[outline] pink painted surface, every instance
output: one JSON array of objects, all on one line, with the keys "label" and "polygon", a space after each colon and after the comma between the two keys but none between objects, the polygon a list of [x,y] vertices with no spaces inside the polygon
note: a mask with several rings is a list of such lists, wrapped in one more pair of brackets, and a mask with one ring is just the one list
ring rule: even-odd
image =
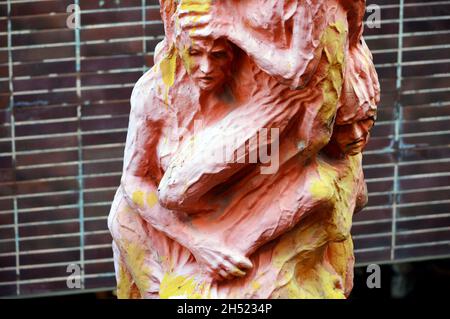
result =
[{"label": "pink painted surface", "polygon": [[[130,119],[124,158],[122,181],[113,202],[108,222],[112,234],[119,298],[345,298],[351,292],[353,278],[353,248],[350,233],[352,215],[366,204],[367,192],[361,165],[361,155],[376,117],[376,105],[379,99],[379,86],[371,55],[361,35],[365,1],[293,1],[288,0],[256,1],[161,1],[161,10],[167,36],[155,49],[155,66],[138,81],[132,93]],[[271,156],[263,156],[269,147]],[[220,161],[210,160],[221,154]]]}]

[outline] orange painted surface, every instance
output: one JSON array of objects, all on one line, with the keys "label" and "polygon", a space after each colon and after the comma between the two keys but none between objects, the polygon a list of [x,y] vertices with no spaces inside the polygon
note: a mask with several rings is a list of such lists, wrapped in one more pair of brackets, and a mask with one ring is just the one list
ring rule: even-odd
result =
[{"label": "orange painted surface", "polygon": [[172,1],[161,0],[161,10],[167,37],[156,47],[154,67],[136,83],[131,99],[131,109],[122,180],[113,202],[108,222],[114,241],[114,252],[119,298],[346,298],[352,289],[354,256],[350,230],[353,213],[366,205],[367,193],[361,166],[362,152],[376,117],[376,105],[379,100],[379,84],[370,52],[361,36],[364,1],[314,1],[308,5],[301,1],[280,0],[264,1],[180,1],[178,6]]}]

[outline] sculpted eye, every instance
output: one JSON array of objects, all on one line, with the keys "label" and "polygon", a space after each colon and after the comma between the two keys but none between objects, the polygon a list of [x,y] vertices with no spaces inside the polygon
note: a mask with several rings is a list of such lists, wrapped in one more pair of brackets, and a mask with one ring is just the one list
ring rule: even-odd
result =
[{"label": "sculpted eye", "polygon": [[189,53],[191,56],[195,56],[200,55],[200,51],[199,51],[195,49],[191,49],[190,48]]},{"label": "sculpted eye", "polygon": [[213,57],[217,59],[226,59],[228,56],[226,52],[227,51],[217,51],[212,53]]},{"label": "sculpted eye", "polygon": [[371,117],[360,121],[360,123],[366,127],[371,128],[374,126],[375,120],[373,117]]}]

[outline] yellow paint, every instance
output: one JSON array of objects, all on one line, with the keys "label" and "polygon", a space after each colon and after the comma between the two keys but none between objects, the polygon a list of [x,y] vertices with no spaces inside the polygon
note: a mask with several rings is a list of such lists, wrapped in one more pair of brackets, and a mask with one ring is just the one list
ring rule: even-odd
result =
[{"label": "yellow paint", "polygon": [[201,291],[204,285],[200,285],[195,282],[194,278],[190,278],[180,275],[166,273],[161,281],[159,294],[161,299],[166,299],[170,298],[179,297],[191,299],[198,299],[202,298]]},{"label": "yellow paint", "polygon": [[332,121],[337,110],[337,103],[339,99],[340,91],[337,91],[334,87],[332,80],[329,80],[334,72],[331,69],[328,74],[329,74],[330,78],[325,79],[321,84],[323,97],[323,103],[320,112],[323,122],[329,130],[331,135],[331,128],[333,125]]},{"label": "yellow paint", "polygon": [[255,280],[251,282],[251,287],[256,291],[257,291],[261,288],[261,284]]},{"label": "yellow paint", "polygon": [[321,42],[328,62],[325,66],[325,76],[320,85],[322,90],[323,100],[322,106],[319,112],[322,122],[324,125],[323,132],[328,132],[328,134],[319,135],[316,139],[323,139],[320,141],[324,145],[328,142],[331,135],[334,120],[340,95],[342,90],[345,64],[344,61],[346,49],[347,33],[345,24],[338,20],[337,22],[328,26],[322,35]]},{"label": "yellow paint", "polygon": [[151,269],[146,265],[145,258],[146,252],[145,248],[133,242],[122,241],[123,249],[126,253],[125,256],[125,260],[134,282],[139,290],[141,295],[144,295],[148,289],[150,285],[149,281],[151,276]]},{"label": "yellow paint", "polygon": [[163,82],[165,85],[165,89],[164,100],[168,105],[168,94],[169,90],[173,85],[175,80],[176,66],[177,57],[176,50],[174,46],[172,46],[162,59],[159,65],[161,72]]},{"label": "yellow paint", "polygon": [[350,283],[350,287],[346,287],[347,282],[352,280],[353,278],[352,274],[349,274],[349,270],[351,273],[353,269],[353,264],[348,265],[354,257],[353,254],[353,241],[350,235],[345,241],[339,242],[330,243],[328,246],[328,254],[330,263],[334,269],[340,276],[344,285],[344,292],[352,286]]},{"label": "yellow paint", "polygon": [[281,239],[284,243],[281,247],[277,247],[276,253],[273,258],[277,263],[281,263],[279,279],[279,285],[273,297],[278,298],[303,299],[338,299],[345,298],[341,276],[330,267],[326,263],[323,259],[324,251],[328,239],[320,218],[299,229]]},{"label": "yellow paint", "polygon": [[119,265],[118,277],[117,288],[117,297],[120,299],[129,299],[131,294],[133,283],[131,276],[126,269],[126,268],[121,262]]},{"label": "yellow paint", "polygon": [[355,204],[351,201],[355,199],[357,188],[357,179],[359,174],[358,170],[360,169],[362,154],[357,154],[359,155],[347,157],[348,165],[340,172],[340,176],[336,184],[336,194],[333,202],[334,208],[331,213],[328,232],[329,232],[331,237],[336,240],[344,240],[350,235],[350,231],[353,213],[352,209]]},{"label": "yellow paint", "polygon": [[326,200],[332,208],[327,222],[329,235],[332,240],[343,240],[350,235],[350,231],[352,219],[354,202],[357,190],[357,184],[361,160],[361,154],[347,158],[347,165],[341,166],[341,170],[338,175],[337,170],[332,166],[319,159],[317,168],[320,178],[313,181],[309,190],[313,198],[317,200]]},{"label": "yellow paint", "polygon": [[347,39],[347,29],[343,21],[338,21],[333,24],[330,24],[326,29],[323,35],[321,40],[324,47],[325,52],[329,61],[331,62],[333,61],[339,64],[343,64],[345,55],[345,46]]},{"label": "yellow paint", "polygon": [[155,206],[158,201],[158,198],[156,193],[154,192],[149,192],[147,195],[146,201],[149,208],[151,208]]},{"label": "yellow paint", "polygon": [[341,278],[331,270],[326,268],[325,266],[319,263],[316,266],[298,274],[297,280],[291,280],[287,286],[288,292],[288,297],[292,299],[344,299],[345,297],[341,283]]},{"label": "yellow paint", "polygon": [[175,49],[173,46],[169,51],[164,57],[159,64],[164,84],[168,87],[170,87],[173,85],[175,78],[176,59],[177,55],[175,53]]},{"label": "yellow paint", "polygon": [[[313,197],[318,200],[326,199],[331,206],[331,211],[314,211],[291,231],[282,236],[273,253],[273,266],[279,270],[280,285],[274,296],[278,298],[298,298],[302,299],[315,298],[331,298],[336,299],[345,298],[350,278],[348,273],[353,251],[350,230],[352,216],[353,200],[357,186],[357,178],[359,174],[361,155],[348,157],[346,164],[337,169],[321,159],[318,160],[317,170],[319,178],[313,181],[310,191]],[[328,253],[330,257],[329,264],[325,259],[325,251],[326,247],[332,247]]]},{"label": "yellow paint", "polygon": [[144,206],[144,192],[140,190],[137,190],[133,192],[132,197],[132,201],[140,207],[143,208]]},{"label": "yellow paint", "polygon": [[298,225],[292,230],[281,237],[279,242],[273,252],[273,257],[272,262],[274,267],[285,272],[287,277],[286,282],[290,278],[287,273],[293,273],[294,271],[292,264],[300,263],[305,267],[309,267],[304,261],[312,252],[320,254],[320,247],[325,244],[328,237],[326,231],[323,226],[321,221],[325,218],[323,212],[313,212],[314,215],[307,217]]},{"label": "yellow paint", "polygon": [[190,48],[186,47],[182,49],[181,56],[182,62],[188,74],[191,74],[191,70],[193,63],[192,59],[189,53],[189,49]]},{"label": "yellow paint", "polygon": [[335,191],[335,183],[337,176],[337,172],[333,167],[321,160],[317,160],[317,169],[319,177],[312,182],[309,190],[311,194],[313,199],[318,200],[331,200],[334,195]]},{"label": "yellow paint", "polygon": [[208,13],[210,9],[211,5],[211,0],[182,0],[180,6],[181,9],[187,11],[201,13]]},{"label": "yellow paint", "polygon": [[[201,17],[198,13],[206,13],[210,12],[212,0],[198,0],[194,1],[190,0],[183,0],[180,4],[180,8],[194,14],[188,15],[188,19],[190,19],[194,22],[198,22]],[[191,74],[191,71],[193,63],[192,59],[189,53],[190,46],[194,45],[194,36],[196,32],[196,28],[191,28],[189,31],[190,40],[191,44],[186,46],[182,49],[178,48],[180,52],[180,56],[183,64],[188,74]],[[178,19],[175,20],[176,28],[178,29],[180,28]]]},{"label": "yellow paint", "polygon": [[[189,32],[189,36],[192,38],[194,38],[196,33],[196,28],[192,28]],[[194,16],[192,17],[191,18],[193,22],[198,22],[200,18],[200,16]],[[191,39],[192,41],[194,40],[192,39]]]}]

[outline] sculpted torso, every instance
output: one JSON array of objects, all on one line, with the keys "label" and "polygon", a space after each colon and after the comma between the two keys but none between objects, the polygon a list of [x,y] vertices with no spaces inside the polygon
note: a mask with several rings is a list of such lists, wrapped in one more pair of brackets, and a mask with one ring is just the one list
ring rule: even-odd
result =
[{"label": "sculpted torso", "polygon": [[[156,48],[155,66],[138,81],[132,93],[130,120],[124,158],[124,168],[121,185],[115,196],[108,222],[112,235],[119,297],[132,298],[344,298],[352,288],[353,252],[350,230],[352,214],[366,203],[366,190],[361,165],[361,154],[376,116],[376,104],[379,97],[378,82],[369,51],[361,38],[352,45],[349,9],[339,1],[319,1],[307,7],[300,1],[218,1],[211,5],[205,0],[202,5],[192,5],[191,1],[183,1],[178,5],[164,0],[161,5],[167,38]],[[236,13],[231,24],[223,13],[235,4]]]}]

